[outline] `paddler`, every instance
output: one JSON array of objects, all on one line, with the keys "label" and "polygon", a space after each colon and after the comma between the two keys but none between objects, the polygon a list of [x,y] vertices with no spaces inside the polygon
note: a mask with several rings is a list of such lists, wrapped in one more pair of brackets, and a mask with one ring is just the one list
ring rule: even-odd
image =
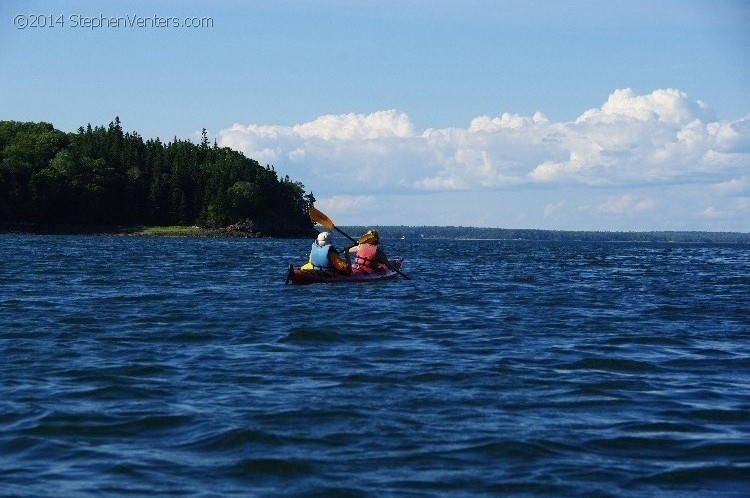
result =
[{"label": "paddler", "polygon": [[308,263],[301,268],[303,269],[333,271],[344,274],[350,274],[351,270],[350,266],[342,260],[338,253],[331,243],[331,237],[329,232],[321,232],[312,244],[311,250]]},{"label": "paddler", "polygon": [[351,247],[349,251],[356,254],[354,264],[354,268],[360,271],[368,272],[380,270],[382,264],[390,269],[394,269],[392,265],[388,260],[384,251],[379,245],[379,234],[375,229],[370,229],[358,238],[358,245]]}]

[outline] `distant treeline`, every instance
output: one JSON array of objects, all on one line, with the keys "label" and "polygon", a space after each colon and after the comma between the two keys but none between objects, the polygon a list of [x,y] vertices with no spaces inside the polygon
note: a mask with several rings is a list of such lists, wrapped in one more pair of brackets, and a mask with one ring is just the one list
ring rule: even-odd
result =
[{"label": "distant treeline", "polygon": [[272,167],[264,166],[236,151],[209,143],[205,129],[200,144],[174,138],[169,144],[156,139],[145,140],[137,133],[124,133],[118,117],[106,128],[102,126],[79,128],[77,133],[63,133],[47,123],[0,121],[0,223],[19,224],[102,226],[157,225],[197,225],[211,229],[250,219],[255,230],[272,235],[308,234],[313,227],[306,211],[314,199],[312,193],[306,194],[302,183],[279,177]]},{"label": "distant treeline", "polygon": [[372,227],[353,226],[343,228],[346,233],[359,235],[369,228],[377,228],[383,239],[473,239],[529,240],[542,241],[601,241],[624,242],[662,242],[685,243],[717,243],[750,244],[750,233],[724,232],[670,231],[634,232],[584,231],[569,231],[526,229],[514,229],[440,226],[390,226]]}]

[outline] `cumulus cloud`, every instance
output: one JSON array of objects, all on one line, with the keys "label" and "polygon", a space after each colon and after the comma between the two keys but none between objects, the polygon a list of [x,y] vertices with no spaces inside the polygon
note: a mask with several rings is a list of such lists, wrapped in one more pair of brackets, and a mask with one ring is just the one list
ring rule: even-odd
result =
[{"label": "cumulus cloud", "polygon": [[414,136],[413,127],[407,115],[393,110],[376,112],[368,115],[350,113],[345,115],[324,115],[310,122],[287,127],[283,126],[249,124],[245,125],[235,124],[230,128],[220,132],[221,144],[244,152],[255,160],[268,159],[275,161],[287,160],[298,161],[311,156],[335,156],[345,151],[340,148],[365,141],[372,144],[382,140]]},{"label": "cumulus cloud", "polygon": [[361,212],[376,207],[376,200],[374,196],[335,196],[324,199],[316,203],[316,206],[324,211],[341,212]]},{"label": "cumulus cloud", "polygon": [[647,95],[635,95],[632,89],[617,89],[599,109],[591,109],[583,113],[576,121],[578,123],[594,121],[605,122],[617,122],[626,119],[632,119],[643,122],[655,121],[675,124],[688,123],[696,119],[704,120],[713,120],[713,114],[705,103],[698,101],[691,101],[685,93],[675,89],[659,89]]},{"label": "cumulus cloud", "polygon": [[[417,130],[406,113],[392,110],[363,114],[326,115],[309,122],[288,126],[237,124],[218,133],[220,144],[239,150],[263,164],[267,163],[303,182],[308,188],[331,197],[350,195],[364,196],[390,192],[481,190],[564,185],[622,187],[707,183],[718,191],[739,188],[731,181],[746,182],[750,160],[750,115],[731,121],[718,121],[707,105],[676,89],[660,89],[644,95],[637,95],[630,89],[621,89],[613,92],[600,107],[584,111],[577,119],[569,122],[553,122],[539,111],[530,117],[507,113],[496,117],[478,116],[465,128],[460,127]],[[628,208],[644,210],[651,208],[648,201],[632,199]],[[603,212],[615,212],[621,200],[601,208]]]},{"label": "cumulus cloud", "polygon": [[399,113],[394,110],[376,112],[368,115],[350,113],[345,115],[328,115],[320,117],[313,121],[292,127],[292,131],[302,138],[317,138],[327,140],[369,140],[393,137],[408,137],[413,135],[413,127],[407,115],[403,113]]},{"label": "cumulus cloud", "polygon": [[750,176],[739,178],[733,178],[729,180],[712,185],[714,191],[718,194],[724,196],[728,196],[745,195],[750,194]]},{"label": "cumulus cloud", "polygon": [[652,210],[655,206],[655,201],[650,198],[635,198],[628,194],[609,198],[603,203],[598,206],[598,211],[605,214],[610,214],[617,215],[633,213],[640,213]]},{"label": "cumulus cloud", "polygon": [[702,211],[701,215],[706,218],[715,219],[723,218],[732,214],[731,212],[719,210],[714,206],[710,206],[706,208],[706,209]]}]

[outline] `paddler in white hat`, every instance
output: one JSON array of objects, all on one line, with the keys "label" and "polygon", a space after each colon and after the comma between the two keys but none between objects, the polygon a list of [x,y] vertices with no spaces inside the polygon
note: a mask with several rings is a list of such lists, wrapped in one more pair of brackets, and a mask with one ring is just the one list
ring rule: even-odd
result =
[{"label": "paddler in white hat", "polygon": [[351,273],[351,269],[347,263],[343,261],[336,250],[333,246],[331,240],[331,236],[329,232],[321,232],[312,244],[308,264],[304,265],[301,269],[313,269],[329,271],[335,271],[343,274],[347,274]]}]

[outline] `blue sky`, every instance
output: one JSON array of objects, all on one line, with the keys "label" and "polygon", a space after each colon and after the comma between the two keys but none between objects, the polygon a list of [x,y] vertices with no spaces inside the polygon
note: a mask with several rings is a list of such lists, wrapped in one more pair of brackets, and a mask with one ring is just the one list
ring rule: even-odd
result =
[{"label": "blue sky", "polygon": [[[68,132],[88,123],[106,124],[119,115],[125,128],[149,137],[194,138],[203,126],[221,144],[236,148],[305,184],[319,199],[318,205],[339,224],[463,225],[563,229],[634,230],[750,230],[750,3],[743,1],[448,1],[334,0],[202,1],[6,1],[0,4],[0,119],[47,121]],[[130,21],[155,17],[184,21],[187,17],[210,18],[209,27],[127,27]],[[78,28],[83,19],[121,18],[120,27]],[[50,15],[55,27],[19,26]]]}]

